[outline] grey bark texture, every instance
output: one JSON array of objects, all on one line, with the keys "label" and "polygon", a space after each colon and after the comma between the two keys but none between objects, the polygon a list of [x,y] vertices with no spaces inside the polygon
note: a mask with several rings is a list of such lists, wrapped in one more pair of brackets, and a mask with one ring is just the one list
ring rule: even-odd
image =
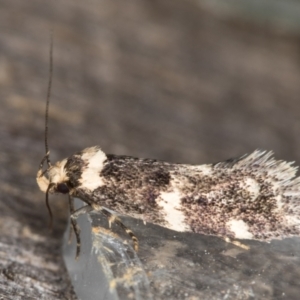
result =
[{"label": "grey bark texture", "polygon": [[[54,232],[48,233],[48,217],[44,202],[44,196],[38,189],[35,178],[39,163],[44,154],[44,112],[48,75],[49,31],[54,30],[54,72],[49,124],[49,141],[52,161],[54,162],[88,146],[100,145],[106,153],[123,154],[177,162],[199,164],[219,161],[251,152],[256,148],[274,150],[277,158],[300,163],[300,58],[300,45],[299,34],[232,16],[223,17],[195,0],[161,0],[157,1],[135,0],[72,1],[6,0],[0,2],[0,165],[0,296],[4,299],[76,299],[61,254],[61,240],[67,218],[67,199],[61,196],[51,197],[55,220]],[[291,289],[288,299],[294,299],[300,292],[296,289]],[[276,297],[276,290],[269,295]]]}]

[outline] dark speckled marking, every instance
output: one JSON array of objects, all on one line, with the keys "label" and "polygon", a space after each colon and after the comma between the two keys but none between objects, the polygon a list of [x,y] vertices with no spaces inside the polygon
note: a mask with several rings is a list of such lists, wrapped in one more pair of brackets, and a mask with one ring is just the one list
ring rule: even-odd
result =
[{"label": "dark speckled marking", "polygon": [[162,191],[166,191],[170,186],[170,182],[171,178],[169,170],[173,166],[167,163],[164,163],[149,159],[145,160],[126,156],[107,155],[107,159],[102,170],[99,175],[105,184],[94,190],[90,197],[99,204],[117,211],[117,212],[129,215],[144,214],[151,213],[153,220],[158,219],[162,225],[164,222],[163,217],[159,212],[159,208],[156,201]]},{"label": "dark speckled marking", "polygon": [[164,164],[155,160],[149,160],[151,159],[144,160],[136,158],[125,156],[107,155],[107,159],[104,163],[104,167],[100,173],[100,176],[106,179],[107,183],[112,180],[119,182],[125,182],[133,188],[138,188],[146,186],[155,188],[160,189],[168,186],[171,178],[167,166],[171,166],[168,164]]},{"label": "dark speckled marking", "polygon": [[68,178],[69,176],[69,181],[67,184],[72,188],[77,188],[80,184],[79,180],[81,177],[82,173],[84,169],[87,165],[87,162],[82,159],[81,156],[82,153],[80,152],[76,154],[75,154],[69,158],[68,158],[65,168]]},{"label": "dark speckled marking", "polygon": [[[288,173],[293,168],[284,163],[270,158],[270,153],[264,154],[257,151],[255,155],[244,156],[240,159],[227,161],[212,165],[211,173],[207,176],[202,176],[195,180],[195,176],[190,182],[191,186],[188,188],[183,187],[182,205],[186,216],[186,221],[194,232],[235,238],[234,234],[226,224],[231,220],[241,220],[249,227],[249,232],[253,235],[253,239],[264,240],[268,240],[300,234],[300,226],[287,225],[286,214],[289,196],[283,195],[286,190],[294,190],[300,194],[299,181],[292,181],[294,172]],[[258,184],[258,195],[254,196],[247,185],[247,179]],[[274,182],[280,182],[279,173],[281,177],[286,171],[286,176],[283,180],[289,179],[286,184],[279,184],[279,189],[274,189]],[[282,208],[278,210],[277,197],[279,194],[282,198]],[[299,215],[299,204],[294,203],[294,207],[296,206]],[[298,215],[298,224],[300,224]]]}]

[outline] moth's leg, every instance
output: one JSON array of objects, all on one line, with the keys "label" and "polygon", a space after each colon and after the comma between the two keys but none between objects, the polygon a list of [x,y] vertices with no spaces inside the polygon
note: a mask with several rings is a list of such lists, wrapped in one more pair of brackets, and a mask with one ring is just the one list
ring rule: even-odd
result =
[{"label": "moth's leg", "polygon": [[[76,220],[72,220],[71,218],[71,223],[72,227],[70,227],[69,234],[69,238],[68,243],[71,243],[72,237],[72,233],[73,233],[72,229],[73,229],[76,236],[76,241],[78,241],[78,238],[76,232],[78,231],[78,227],[79,228]],[[74,198],[69,195],[69,204],[70,214],[71,216],[74,212],[75,210],[74,202]],[[80,240],[80,237],[79,238]]]},{"label": "moth's leg", "polygon": [[230,243],[234,245],[243,249],[248,250],[250,249],[250,246],[248,246],[236,240],[232,239],[228,237],[224,237],[223,239],[228,243]]},{"label": "moth's leg", "polygon": [[135,251],[138,252],[139,244],[138,239],[132,231],[124,225],[120,219],[114,214],[111,213],[104,208],[102,207],[97,207],[97,209],[95,210],[99,211],[107,217],[109,223],[109,227],[111,227],[111,223],[115,223],[123,229],[131,238],[133,242],[134,248]]},{"label": "moth's leg", "polygon": [[[86,205],[86,206],[80,208],[75,211],[70,215],[71,223],[75,233],[77,245],[76,250],[76,258],[77,260],[80,254],[81,241],[80,238],[80,229],[77,223],[77,219],[81,214],[85,214],[93,210],[93,209],[90,205]],[[70,204],[70,205],[75,205],[74,204],[74,201],[72,200]],[[71,212],[71,208],[70,206],[70,210]],[[73,210],[74,208],[74,206],[73,206]]]}]

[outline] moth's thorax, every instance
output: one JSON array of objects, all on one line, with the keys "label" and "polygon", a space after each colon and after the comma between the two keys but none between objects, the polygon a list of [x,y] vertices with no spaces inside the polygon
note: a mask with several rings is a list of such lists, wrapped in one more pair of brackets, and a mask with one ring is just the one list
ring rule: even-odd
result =
[{"label": "moth's thorax", "polygon": [[39,170],[37,174],[37,182],[40,188],[44,192],[46,192],[50,184],[52,185],[48,192],[52,193],[61,191],[57,187],[58,185],[63,183],[67,185],[70,191],[79,187],[88,190],[93,190],[103,184],[99,175],[104,165],[104,163],[107,157],[102,150],[98,146],[86,148],[86,149],[58,162],[47,170],[46,175],[44,175],[42,170]]}]

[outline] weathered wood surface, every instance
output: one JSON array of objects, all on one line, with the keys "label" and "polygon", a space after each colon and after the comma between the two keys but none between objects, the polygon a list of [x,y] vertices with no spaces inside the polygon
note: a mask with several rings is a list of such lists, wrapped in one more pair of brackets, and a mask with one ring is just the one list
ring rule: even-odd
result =
[{"label": "weathered wood surface", "polygon": [[1,192],[0,211],[0,294],[3,299],[76,299],[61,257],[61,238],[66,222],[66,200],[62,197],[51,197],[55,213],[54,234],[49,234],[47,227],[48,216],[44,204],[44,197],[35,184],[35,175],[40,160],[44,154],[43,135],[44,109],[48,72],[49,30],[54,28],[54,69],[49,138],[53,162],[85,147],[99,143],[105,152],[161,159],[175,162],[198,163],[212,162],[240,155],[258,148],[274,150],[278,158],[300,162],[300,104],[299,100],[300,90],[299,36],[258,26],[235,19],[222,19],[203,9],[198,1],[161,0],[157,1],[130,0],[72,1],[5,0],[0,2],[0,140],[0,188]]}]

